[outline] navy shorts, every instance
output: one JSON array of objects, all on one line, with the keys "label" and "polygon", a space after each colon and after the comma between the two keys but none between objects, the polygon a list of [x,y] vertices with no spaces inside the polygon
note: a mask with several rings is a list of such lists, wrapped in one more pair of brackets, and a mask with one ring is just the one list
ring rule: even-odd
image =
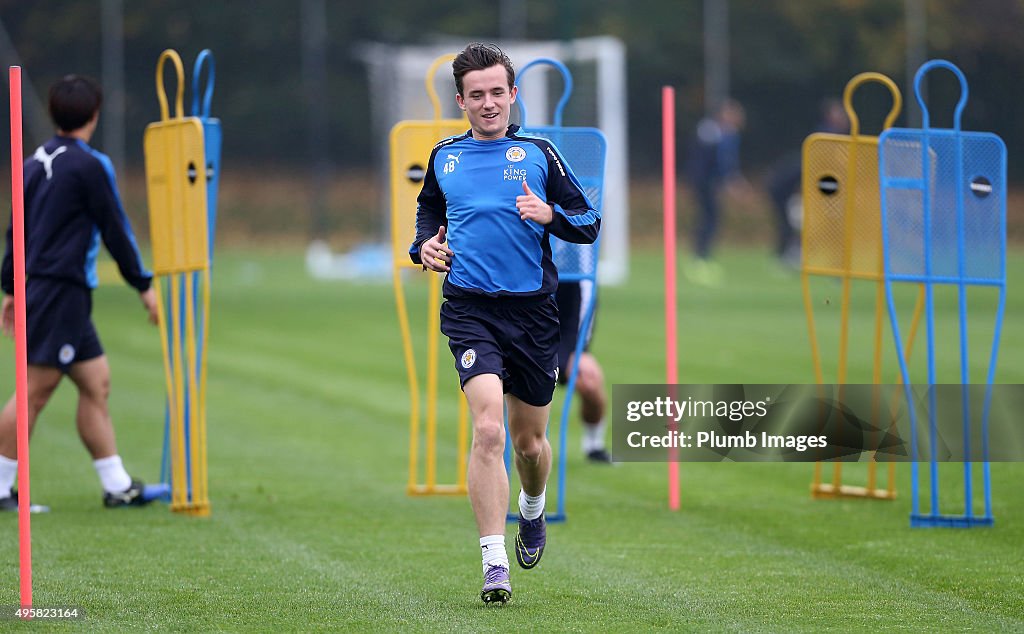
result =
[{"label": "navy shorts", "polygon": [[[569,370],[568,365],[570,356],[574,353],[578,340],[580,327],[589,299],[589,295],[592,291],[592,282],[563,282],[559,284],[555,295],[559,313],[560,327],[560,342],[558,352],[559,383],[566,384],[569,379]],[[590,326],[584,336],[583,351],[589,350],[593,331],[594,320],[592,317]]]},{"label": "navy shorts", "polygon": [[95,358],[104,354],[99,338],[91,320],[92,295],[91,290],[75,284],[44,278],[35,278],[27,281],[26,305],[27,321],[27,356],[29,364],[55,367],[66,373],[72,364]]},{"label": "navy shorts", "polygon": [[559,334],[558,310],[553,299],[549,297],[533,303],[461,300],[448,300],[441,306],[440,319],[441,330],[448,338],[462,386],[472,377],[482,374],[495,374],[503,381],[504,391],[533,406],[545,406],[551,402],[557,377],[557,354]]}]

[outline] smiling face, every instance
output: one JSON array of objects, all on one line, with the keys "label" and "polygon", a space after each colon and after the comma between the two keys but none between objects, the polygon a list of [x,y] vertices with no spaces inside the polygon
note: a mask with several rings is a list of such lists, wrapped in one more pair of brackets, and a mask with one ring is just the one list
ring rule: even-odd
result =
[{"label": "smiling face", "polygon": [[494,140],[504,136],[508,127],[511,105],[515,100],[518,88],[509,85],[507,70],[503,65],[498,64],[482,70],[476,70],[466,73],[462,79],[462,93],[456,95],[457,104],[467,113],[474,139],[481,140]]}]

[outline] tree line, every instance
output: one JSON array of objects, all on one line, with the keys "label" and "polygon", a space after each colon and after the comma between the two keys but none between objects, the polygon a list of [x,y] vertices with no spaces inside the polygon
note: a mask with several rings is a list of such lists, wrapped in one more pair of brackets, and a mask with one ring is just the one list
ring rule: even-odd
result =
[{"label": "tree line", "polygon": [[[233,164],[300,166],[307,160],[306,115],[301,67],[303,39],[302,2],[278,0],[116,0],[123,10],[126,146],[128,160],[141,161],[141,130],[159,116],[154,83],[155,62],[163,48],[176,48],[189,66],[201,48],[211,48],[217,57],[217,82],[212,111],[222,119],[226,137],[225,160]],[[744,163],[752,169],[767,167],[783,150],[795,149],[815,125],[821,100],[839,96],[850,77],[867,69],[888,74],[902,87],[907,86],[907,0],[733,0],[728,4],[730,89],[747,108],[749,126],[744,141]],[[505,0],[501,7],[520,10],[515,32],[531,39],[559,39],[613,34],[627,46],[630,162],[634,175],[658,169],[660,157],[660,86],[677,86],[681,135],[703,113],[704,60],[703,3],[692,0]],[[323,89],[328,105],[325,134],[333,165],[344,168],[365,166],[382,141],[372,136],[367,70],[355,51],[363,42],[422,43],[442,35],[498,41],[509,29],[510,16],[491,3],[408,0],[326,0],[328,84]],[[963,121],[964,129],[996,131],[1007,142],[1011,158],[1024,148],[1024,117],[1014,116],[1024,94],[1024,0],[921,0],[926,13],[926,57],[950,59],[966,72],[971,96]],[[102,0],[0,0],[0,20],[36,92],[45,103],[45,89],[56,77],[72,72],[101,76]],[[959,87],[938,79],[930,85],[933,124],[947,127]],[[879,125],[889,104],[884,99],[865,100],[857,106],[867,133]],[[1011,176],[1024,178],[1024,168],[1010,161]],[[917,108],[911,95],[904,95],[905,111]]]}]

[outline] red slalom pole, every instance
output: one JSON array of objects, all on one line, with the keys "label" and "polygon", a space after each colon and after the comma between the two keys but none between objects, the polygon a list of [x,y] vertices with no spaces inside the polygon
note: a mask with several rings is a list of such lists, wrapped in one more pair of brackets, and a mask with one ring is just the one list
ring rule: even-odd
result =
[{"label": "red slalom pole", "polygon": [[10,98],[10,130],[14,289],[15,327],[15,367],[16,389],[17,443],[19,505],[20,601],[22,607],[32,607],[32,581],[30,507],[31,503],[29,468],[29,445],[27,383],[27,352],[26,329],[24,200],[22,120],[22,76],[20,66],[11,66],[9,70]]},{"label": "red slalom pole", "polygon": [[[676,384],[678,380],[677,344],[676,257],[676,196],[675,91],[673,87],[664,86],[662,90],[663,130],[663,217],[665,275],[666,378],[666,383],[671,386]],[[668,451],[668,480],[669,506],[670,510],[679,510],[679,490],[678,449],[672,446]],[[676,424],[674,420],[669,420],[669,428],[671,432],[676,432]]]}]

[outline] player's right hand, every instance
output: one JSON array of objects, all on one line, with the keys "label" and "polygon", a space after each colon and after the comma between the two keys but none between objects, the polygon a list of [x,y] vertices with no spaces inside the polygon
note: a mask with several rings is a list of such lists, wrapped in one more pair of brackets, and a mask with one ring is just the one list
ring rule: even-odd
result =
[{"label": "player's right hand", "polygon": [[438,272],[449,272],[451,260],[454,254],[448,247],[444,246],[446,239],[446,230],[445,226],[440,226],[437,234],[426,241],[421,245],[420,256],[424,268]]}]

